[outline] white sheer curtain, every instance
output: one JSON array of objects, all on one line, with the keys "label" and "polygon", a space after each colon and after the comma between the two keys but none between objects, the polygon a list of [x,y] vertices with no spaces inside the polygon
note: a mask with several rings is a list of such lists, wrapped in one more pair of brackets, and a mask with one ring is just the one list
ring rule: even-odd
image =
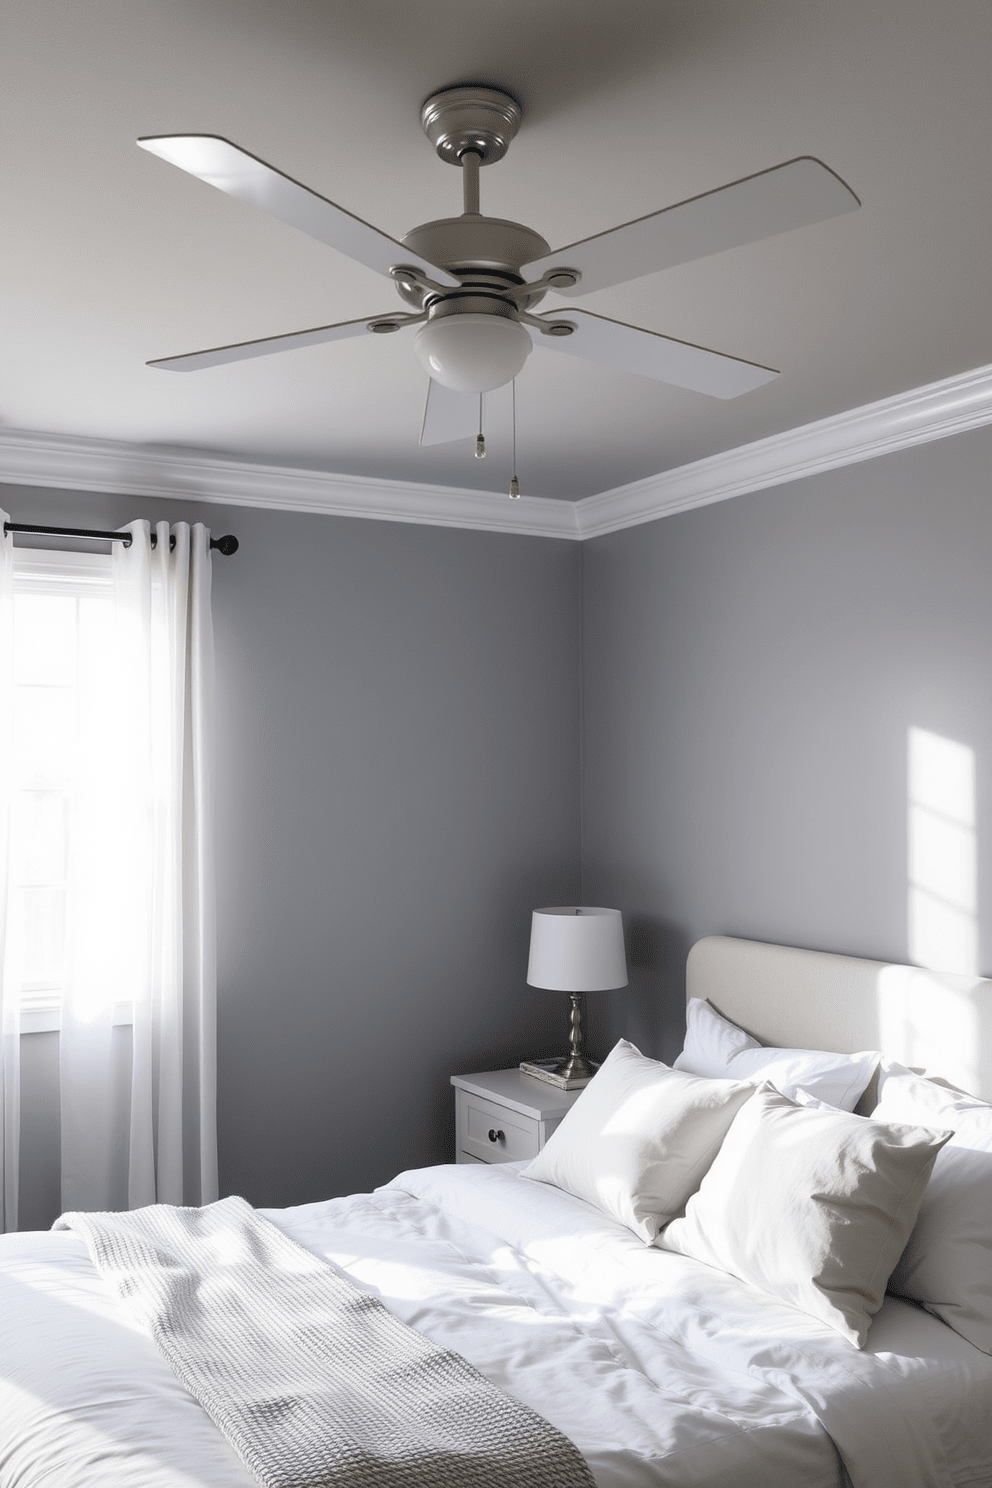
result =
[{"label": "white sheer curtain", "polygon": [[[63,1209],[139,1207],[154,1202],[201,1204],[217,1198],[215,1017],[216,996],[211,763],[213,672],[209,531],[201,525],[157,523],[154,548],[148,522],[130,523],[131,545],[113,544],[113,603],[78,607],[78,675],[67,875],[65,956],[59,1048]],[[3,1014],[4,1226],[15,1228],[18,1132],[16,969],[6,959],[0,1010]],[[0,575],[0,689],[8,686],[6,608],[10,602],[7,539]],[[8,835],[0,808],[0,869]],[[2,740],[8,693],[0,696],[0,752]],[[8,918],[0,898],[0,951]]]},{"label": "white sheer curtain", "polygon": [[[104,801],[93,804],[93,821],[82,838],[111,871],[92,874],[96,888],[78,901],[84,913],[73,925],[76,966],[63,1006],[60,1056],[62,1111],[62,1200],[64,1208],[136,1207],[155,1202],[198,1205],[217,1198],[215,999],[216,995],[211,762],[213,671],[209,531],[201,525],[157,523],[153,548],[148,522],[133,522],[131,545],[114,544],[113,568],[118,684],[114,689],[115,742],[91,777]],[[115,1024],[122,1003],[132,1007],[130,1080]]]},{"label": "white sheer curtain", "polygon": [[212,828],[213,640],[210,603],[211,563],[208,529],[200,525],[158,523],[156,548],[151,549],[148,523],[133,523],[131,548],[120,545],[114,556],[115,602],[124,626],[130,666],[147,681],[133,716],[135,743],[130,790],[143,803],[149,892],[134,916],[142,931],[134,959],[143,979],[135,988],[133,1034],[128,1191],[129,1208],[153,1202],[185,1204],[210,1202],[218,1197],[216,1145],[216,999],[214,873]]},{"label": "white sheer curtain", "polygon": [[9,909],[11,898],[11,794],[8,784],[13,777],[12,752],[13,634],[13,536],[2,531],[7,515],[0,510],[0,1162],[3,1176],[0,1185],[0,1232],[17,1228],[20,1085],[19,1081],[19,974],[13,963],[13,938],[9,932]]}]

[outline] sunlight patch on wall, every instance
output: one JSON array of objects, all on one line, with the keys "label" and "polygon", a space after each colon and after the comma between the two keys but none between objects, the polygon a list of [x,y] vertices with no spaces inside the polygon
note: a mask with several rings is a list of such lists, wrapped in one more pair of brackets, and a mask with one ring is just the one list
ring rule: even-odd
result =
[{"label": "sunlight patch on wall", "polygon": [[983,986],[978,979],[901,966],[886,966],[879,972],[877,992],[880,1049],[889,1057],[909,1067],[923,1068],[937,1074],[968,1091],[975,1092],[980,1088],[981,1054],[979,1000]]},{"label": "sunlight patch on wall", "polygon": [[912,726],[908,733],[908,936],[910,960],[923,968],[971,976],[978,974],[977,861],[975,758],[971,747]]}]

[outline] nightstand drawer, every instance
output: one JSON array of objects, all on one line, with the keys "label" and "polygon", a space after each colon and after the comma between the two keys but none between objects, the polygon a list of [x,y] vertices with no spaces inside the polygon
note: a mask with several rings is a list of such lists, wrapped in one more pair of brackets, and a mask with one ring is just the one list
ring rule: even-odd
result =
[{"label": "nightstand drawer", "polygon": [[456,1140],[454,1157],[457,1163],[480,1162],[489,1164],[529,1159],[535,1156],[554,1133],[582,1091],[562,1091],[515,1068],[450,1076],[455,1091]]},{"label": "nightstand drawer", "polygon": [[537,1155],[540,1145],[537,1123],[499,1104],[460,1090],[458,1094],[459,1111],[460,1150],[468,1156],[487,1163],[498,1163],[532,1158]]}]

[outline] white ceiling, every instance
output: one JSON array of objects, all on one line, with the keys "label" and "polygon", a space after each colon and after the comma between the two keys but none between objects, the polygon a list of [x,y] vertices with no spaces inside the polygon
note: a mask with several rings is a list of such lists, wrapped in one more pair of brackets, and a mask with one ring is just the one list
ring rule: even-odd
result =
[{"label": "white ceiling", "polygon": [[989,243],[992,238],[992,7],[987,0],[568,0],[505,0],[474,22],[470,6],[440,0],[86,0],[5,0],[0,70],[4,316],[0,424],[8,428],[104,439],[368,477],[504,492],[510,468],[505,409],[493,408],[488,460],[475,462],[469,445],[417,447],[426,381],[407,336],[367,338],[182,376],[146,369],[145,359],[387,311],[398,303],[388,281],[135,148],[138,134],[218,132],[397,237],[418,222],[460,211],[459,176],[438,160],[419,129],[418,106],[432,90],[469,79],[506,87],[521,99],[525,122],[505,161],[482,172],[483,211],[528,223],[556,246],[807,153],[832,167],[862,199],[861,211],[587,297],[588,308],[782,370],[776,382],[729,404],[536,350],[518,381],[519,472],[526,494],[576,500],[992,361]]}]

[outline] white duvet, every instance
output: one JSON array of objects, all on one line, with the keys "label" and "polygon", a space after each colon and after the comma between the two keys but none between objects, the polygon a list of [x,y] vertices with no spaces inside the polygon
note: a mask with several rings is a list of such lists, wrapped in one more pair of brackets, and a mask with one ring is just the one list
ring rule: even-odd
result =
[{"label": "white duvet", "polygon": [[[992,1483],[992,1361],[934,1318],[906,1303],[888,1299],[860,1353],[824,1327],[705,1266],[650,1247],[579,1200],[519,1177],[518,1167],[468,1165],[410,1171],[375,1193],[264,1213],[298,1242],[324,1256],[411,1326],[468,1358],[494,1382],[536,1409],[577,1443],[601,1488],[835,1488],[849,1477],[855,1488],[985,1488]],[[57,1233],[7,1236],[0,1243],[0,1485],[4,1488],[194,1488],[247,1488],[252,1481],[226,1441],[102,1285],[76,1236]]]}]

